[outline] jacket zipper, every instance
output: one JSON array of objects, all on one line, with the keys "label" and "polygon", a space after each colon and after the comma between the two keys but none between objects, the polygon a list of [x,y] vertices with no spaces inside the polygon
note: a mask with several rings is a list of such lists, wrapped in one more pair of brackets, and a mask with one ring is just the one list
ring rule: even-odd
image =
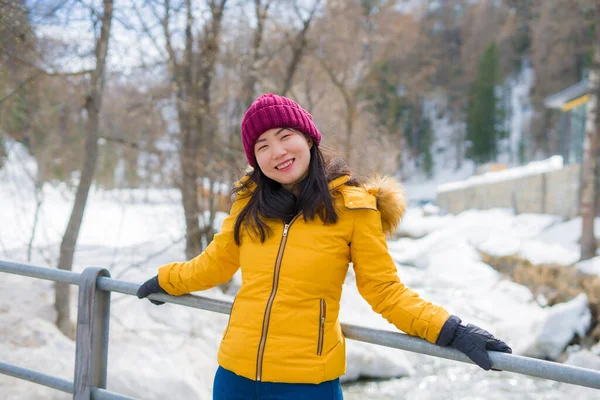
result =
[{"label": "jacket zipper", "polygon": [[228,322],[226,328],[225,333],[223,336],[223,338],[225,338],[228,332],[230,324],[232,314],[234,305],[237,298],[237,297],[233,300],[229,315]]},{"label": "jacket zipper", "polygon": [[278,287],[279,276],[282,258],[283,258],[283,254],[287,240],[288,230],[292,223],[297,219],[300,214],[299,214],[291,220],[289,224],[284,224],[284,227],[282,235],[274,268],[274,273],[271,293],[268,300],[266,307],[263,321],[261,337],[258,348],[256,372],[256,381],[261,381],[262,377],[262,366],[268,330],[271,311],[274,300]]},{"label": "jacket zipper", "polygon": [[323,355],[322,354],[324,339],[324,333],[326,314],[326,303],[324,299],[320,299],[320,310],[319,331],[318,342],[317,355],[319,356]]}]

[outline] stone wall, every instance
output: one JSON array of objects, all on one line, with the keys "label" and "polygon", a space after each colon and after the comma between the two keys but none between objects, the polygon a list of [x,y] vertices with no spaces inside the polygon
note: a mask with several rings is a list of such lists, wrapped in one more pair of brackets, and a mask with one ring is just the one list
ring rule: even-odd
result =
[{"label": "stone wall", "polygon": [[436,204],[450,213],[456,214],[468,209],[513,208],[516,213],[543,213],[563,216],[570,219],[576,217],[579,213],[579,194],[580,168],[578,164],[570,164],[558,170],[506,180],[499,182],[478,184],[467,187],[438,192]]}]

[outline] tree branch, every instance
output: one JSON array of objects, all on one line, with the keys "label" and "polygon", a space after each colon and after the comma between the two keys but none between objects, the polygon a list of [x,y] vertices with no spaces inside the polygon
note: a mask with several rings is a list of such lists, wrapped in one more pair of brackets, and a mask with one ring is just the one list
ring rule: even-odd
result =
[{"label": "tree branch", "polygon": [[[288,65],[288,66],[284,80],[282,95],[286,95],[290,89],[294,75],[299,65],[308,42],[307,39],[307,34],[314,16],[320,3],[320,0],[316,0],[311,10],[307,19],[302,21],[303,23],[303,27],[297,34],[292,45],[293,52],[292,59]],[[300,11],[296,3],[295,9],[298,16],[302,20]]]},{"label": "tree branch", "polygon": [[12,59],[26,66],[34,69],[41,74],[48,76],[56,76],[63,77],[78,76],[88,74],[94,71],[92,70],[85,70],[73,72],[69,73],[70,72],[49,72],[44,68],[36,65],[8,51],[4,48],[2,48],[4,54],[8,55]]},{"label": "tree branch", "polygon": [[[141,14],[139,8],[134,3],[134,11],[136,14],[141,25],[143,30],[150,39],[153,44],[155,48],[161,55],[161,56],[165,57],[164,51],[162,47],[160,46],[159,45],[155,37],[151,33],[149,28]],[[152,5],[148,5],[151,9],[153,14],[156,15],[154,9]]]},{"label": "tree branch", "polygon": [[0,106],[1,106],[3,102],[7,100],[11,97],[17,93],[25,86],[30,82],[32,81],[41,75],[42,74],[38,72],[38,73],[31,76],[25,80],[20,83],[13,91],[1,99],[0,100]]},{"label": "tree branch", "polygon": [[166,46],[170,61],[175,69],[178,67],[176,56],[174,49],[172,45],[170,32],[169,29],[170,0],[165,0],[164,7],[165,5],[165,14],[162,20],[162,25],[165,37]]}]

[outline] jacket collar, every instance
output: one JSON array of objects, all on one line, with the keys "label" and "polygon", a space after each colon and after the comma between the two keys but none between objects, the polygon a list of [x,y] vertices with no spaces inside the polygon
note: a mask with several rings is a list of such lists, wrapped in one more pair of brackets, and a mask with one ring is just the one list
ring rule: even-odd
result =
[{"label": "jacket collar", "polygon": [[330,191],[335,189],[341,186],[347,182],[349,181],[350,177],[349,175],[343,175],[330,181],[328,185]]}]

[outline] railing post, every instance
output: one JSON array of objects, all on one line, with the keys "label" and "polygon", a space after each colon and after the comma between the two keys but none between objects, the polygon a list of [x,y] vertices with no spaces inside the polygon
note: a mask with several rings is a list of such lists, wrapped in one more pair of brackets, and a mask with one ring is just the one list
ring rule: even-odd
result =
[{"label": "railing post", "polygon": [[96,285],[98,277],[110,277],[109,270],[94,267],[85,269],[81,274],[79,288],[77,325],[76,332],[76,346],[74,388],[74,400],[90,400],[92,387],[106,388],[108,343],[110,310],[110,291],[101,291]]}]

